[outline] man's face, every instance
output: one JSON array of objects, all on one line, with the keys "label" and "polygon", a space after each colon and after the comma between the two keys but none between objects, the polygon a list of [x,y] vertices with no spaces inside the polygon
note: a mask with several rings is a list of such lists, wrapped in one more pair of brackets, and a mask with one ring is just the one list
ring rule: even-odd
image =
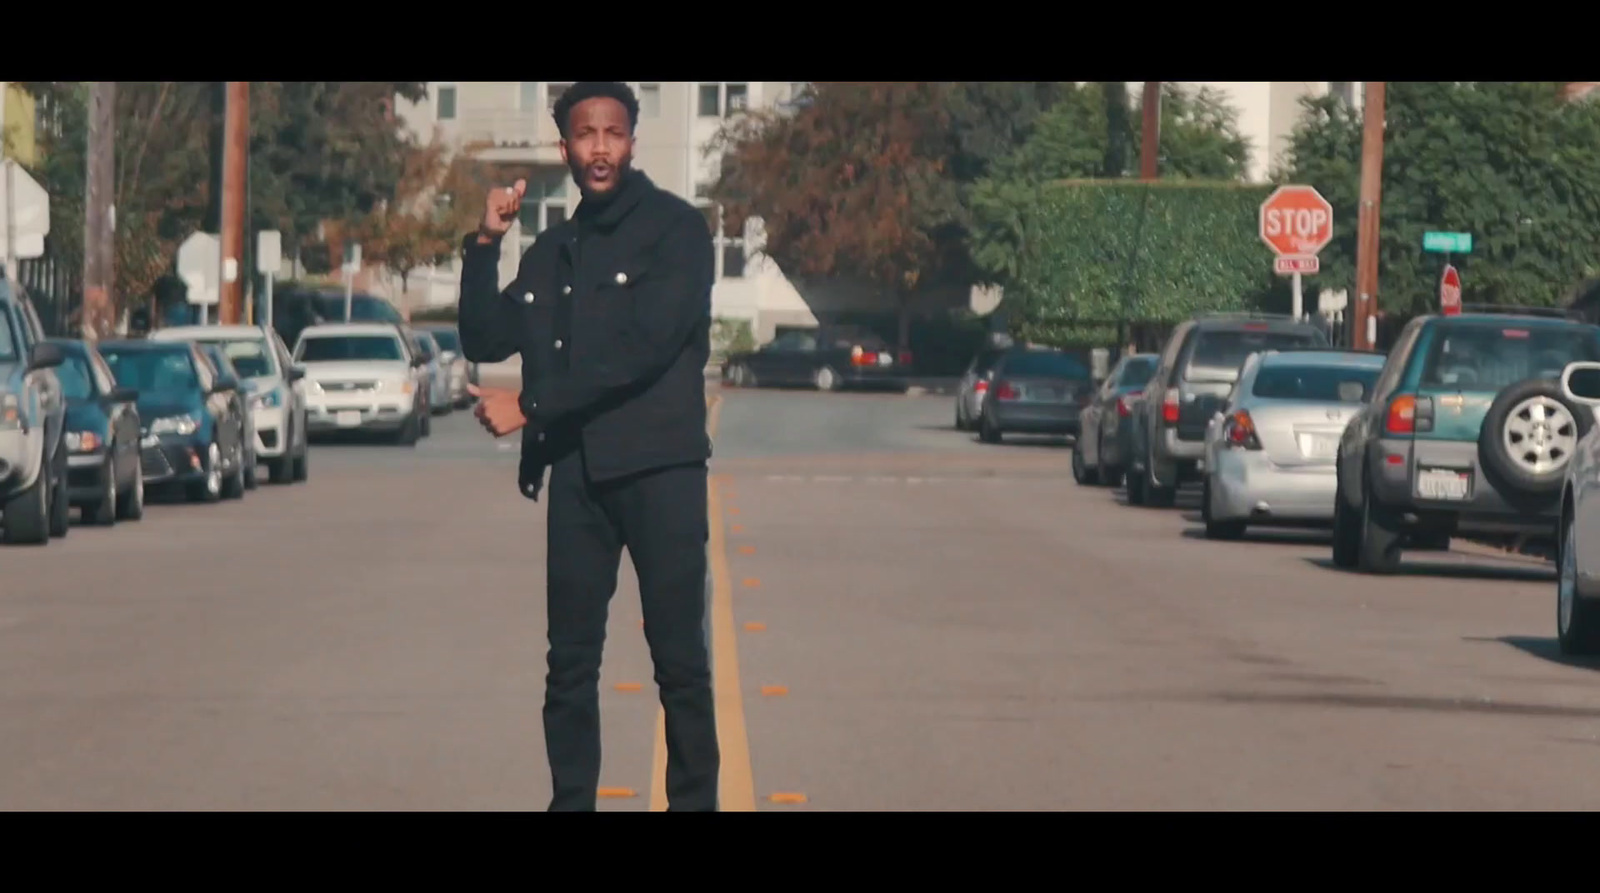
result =
[{"label": "man's face", "polygon": [[571,110],[567,137],[560,144],[561,152],[581,190],[590,194],[605,194],[614,188],[624,172],[631,166],[633,141],[628,114],[622,103],[608,97],[597,97],[581,101]]}]

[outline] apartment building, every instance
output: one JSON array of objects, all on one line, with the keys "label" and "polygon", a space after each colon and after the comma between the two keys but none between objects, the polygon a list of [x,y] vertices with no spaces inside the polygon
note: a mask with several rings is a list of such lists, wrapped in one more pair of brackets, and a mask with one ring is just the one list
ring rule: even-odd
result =
[{"label": "apartment building", "polygon": [[[705,149],[725,121],[747,109],[782,106],[804,87],[800,82],[633,82],[641,106],[633,164],[660,186],[700,205],[715,235],[716,281],[713,291],[713,314],[750,320],[759,334],[778,325],[815,323],[815,316],[781,272],[748,244],[745,231],[730,232],[706,194],[720,167],[720,157],[705,157]],[[568,82],[430,82],[426,99],[415,104],[399,98],[396,110],[411,131],[424,142],[436,134],[457,146],[478,145],[478,159],[502,170],[505,177],[529,175],[523,213],[506,240],[501,262],[502,282],[513,277],[522,252],[540,232],[567,219],[580,199],[558,149],[559,133],[551,111]],[[450,305],[456,301],[459,271],[453,263],[412,274],[406,294],[393,296],[413,308]]]},{"label": "apartment building", "polygon": [[[1253,182],[1265,182],[1276,164],[1283,161],[1294,129],[1301,119],[1302,109],[1300,102],[1303,97],[1338,96],[1354,108],[1360,108],[1363,84],[1356,82],[1181,82],[1181,86],[1194,88],[1209,87],[1225,95],[1229,103],[1239,112],[1238,123],[1241,134],[1249,141],[1250,151],[1247,178]],[[1142,83],[1133,83],[1129,85],[1131,95],[1138,96],[1142,90]]]}]

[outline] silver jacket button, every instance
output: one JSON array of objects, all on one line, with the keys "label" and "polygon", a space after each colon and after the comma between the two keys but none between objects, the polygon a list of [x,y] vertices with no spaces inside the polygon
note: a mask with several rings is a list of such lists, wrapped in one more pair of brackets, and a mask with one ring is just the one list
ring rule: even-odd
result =
[{"label": "silver jacket button", "polygon": [[626,273],[620,272],[616,274],[615,281],[619,284],[625,284],[628,278]]},{"label": "silver jacket button", "polygon": [[568,285],[563,287],[563,294],[570,294],[572,289],[570,285]]},{"label": "silver jacket button", "polygon": [[524,298],[525,302],[530,304],[535,301],[535,295],[530,291],[525,294]]},{"label": "silver jacket button", "polygon": [[554,346],[556,349],[560,349],[564,342],[560,339],[556,339],[554,342]]}]

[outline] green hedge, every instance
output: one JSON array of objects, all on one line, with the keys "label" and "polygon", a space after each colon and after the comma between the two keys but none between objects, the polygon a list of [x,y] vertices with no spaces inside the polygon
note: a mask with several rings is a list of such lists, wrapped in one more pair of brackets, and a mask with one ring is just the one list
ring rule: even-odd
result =
[{"label": "green hedge", "polygon": [[1272,253],[1258,237],[1258,208],[1273,186],[1172,180],[1147,183],[1132,181],[1063,181],[1017,196],[1018,256],[1014,281],[1006,289],[1005,306],[1017,338],[1065,346],[1114,345],[1118,338],[1117,322],[1176,323],[1199,312],[1262,309],[1282,287],[1272,270]]}]

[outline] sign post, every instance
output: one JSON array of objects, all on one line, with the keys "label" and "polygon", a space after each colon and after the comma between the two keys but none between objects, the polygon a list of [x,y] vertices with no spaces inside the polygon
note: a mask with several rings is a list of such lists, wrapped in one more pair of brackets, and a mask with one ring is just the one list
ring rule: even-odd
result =
[{"label": "sign post", "polygon": [[269,330],[273,329],[273,291],[275,276],[281,268],[282,259],[281,248],[281,232],[274,230],[258,231],[258,243],[256,252],[257,272],[265,277],[265,302],[263,310],[265,325]]},{"label": "sign post", "polygon": [[1259,236],[1275,253],[1274,272],[1292,275],[1293,299],[1293,315],[1297,320],[1303,318],[1303,274],[1316,274],[1320,268],[1319,252],[1333,239],[1333,207],[1315,188],[1305,185],[1285,185],[1274,191],[1259,207]]},{"label": "sign post", "polygon": [[216,235],[202,232],[194,232],[180,246],[177,253],[177,273],[186,285],[186,297],[188,304],[200,306],[200,324],[209,324],[209,308],[219,304],[221,261],[220,243]]},{"label": "sign post", "polygon": [[1446,264],[1440,283],[1439,292],[1441,312],[1445,316],[1459,315],[1461,311],[1461,281],[1457,269],[1452,265]]},{"label": "sign post", "polygon": [[346,243],[343,270],[345,281],[345,322],[351,322],[353,299],[353,282],[355,275],[361,268],[361,247],[359,243],[350,242]]}]

